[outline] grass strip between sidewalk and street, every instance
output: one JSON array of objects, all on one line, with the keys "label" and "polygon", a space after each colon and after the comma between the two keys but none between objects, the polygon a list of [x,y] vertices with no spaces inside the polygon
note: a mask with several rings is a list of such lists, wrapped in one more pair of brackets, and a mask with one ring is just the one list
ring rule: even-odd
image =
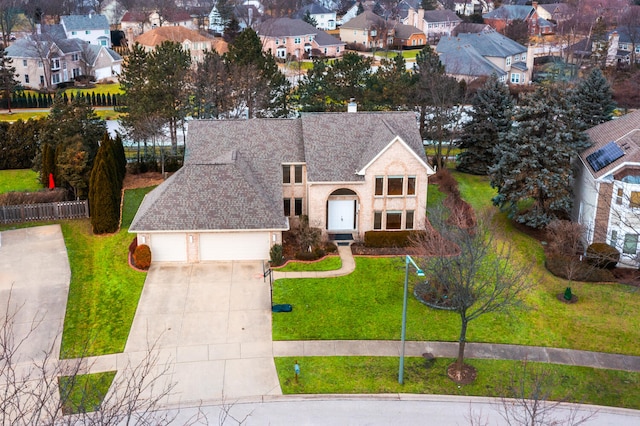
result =
[{"label": "grass strip between sidewalk and street", "polygon": [[[409,357],[405,359],[404,386],[398,383],[399,358],[394,357],[284,357],[275,359],[281,387],[284,394],[360,394],[393,393],[436,394],[499,397],[515,397],[508,390],[513,373],[522,369],[522,362],[517,361],[469,359],[465,361],[478,369],[478,377],[472,384],[459,385],[447,378],[446,369],[454,360],[442,358],[434,359],[430,364],[422,358]],[[551,364],[544,364],[529,362],[527,368],[536,368],[546,372],[552,380],[549,399],[580,403],[640,409],[640,373]],[[296,382],[294,367],[296,360],[300,367],[300,374]]]}]

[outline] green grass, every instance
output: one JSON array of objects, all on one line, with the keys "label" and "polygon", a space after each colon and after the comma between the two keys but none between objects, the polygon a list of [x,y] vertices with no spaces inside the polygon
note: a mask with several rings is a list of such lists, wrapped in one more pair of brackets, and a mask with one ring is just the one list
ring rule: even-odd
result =
[{"label": "green grass", "polygon": [[[514,396],[505,391],[512,372],[521,367],[521,362],[497,360],[466,360],[478,369],[478,377],[472,384],[459,386],[446,377],[446,367],[454,360],[438,358],[428,367],[422,358],[405,358],[404,385],[398,383],[399,358],[379,357],[299,357],[295,358],[276,358],[275,361],[283,394],[370,393],[397,393],[440,394],[474,396]],[[545,364],[538,366],[551,372],[556,381],[550,399],[601,405],[640,409],[640,373],[560,365]],[[297,359],[302,372],[296,384],[293,366]],[[536,366],[536,362],[529,365]]]},{"label": "green grass", "polygon": [[[567,282],[550,274],[544,267],[544,252],[539,242],[517,231],[503,213],[497,213],[495,220],[502,230],[500,237],[513,242],[516,261],[532,263],[532,270],[528,278],[535,284],[524,300],[528,308],[515,310],[510,314],[487,314],[472,322],[469,327],[467,339],[473,342],[485,342],[554,347],[640,355],[640,295],[637,288],[618,284],[584,283],[571,283],[572,289],[579,298],[578,304],[567,305],[558,301],[555,296],[566,288]],[[356,259],[356,269],[351,275],[334,278],[277,280],[274,284],[274,303],[291,303],[295,308],[288,316],[273,316],[273,338],[277,340],[384,339],[399,339],[403,295],[404,265],[400,258],[360,258]],[[407,340],[457,341],[459,332],[459,316],[455,313],[429,309],[410,296],[408,303]],[[490,201],[493,191],[483,177],[456,174],[463,196],[478,210],[493,209]],[[438,197],[430,188],[430,198]]]},{"label": "green grass", "polygon": [[445,199],[447,195],[440,191],[438,186],[434,184],[430,184],[428,187],[427,196],[427,206],[441,206]]},{"label": "green grass", "polygon": [[62,340],[61,357],[89,356],[123,352],[146,275],[129,267],[128,262],[128,246],[134,237],[127,229],[145,193],[149,192],[152,188],[126,190],[124,204],[122,229],[116,234],[105,236],[96,236],[91,233],[89,220],[65,221],[61,223],[71,267],[72,276],[70,286]]},{"label": "green grass", "polygon": [[29,169],[20,169],[16,170],[0,170],[0,194],[14,191],[19,192],[34,192],[43,188],[39,180],[38,173]]},{"label": "green grass", "polygon": [[66,414],[75,414],[96,411],[104,399],[115,376],[116,372],[112,371],[110,372],[98,373],[85,375],[67,376],[59,378],[59,386],[60,394],[63,398],[67,398],[63,405],[63,412]]},{"label": "green grass", "polygon": [[[11,114],[5,114],[7,113],[0,114],[0,121],[7,121],[12,122],[20,120],[26,121],[31,118],[35,119],[45,117],[49,115],[49,111],[38,111],[20,110],[20,112],[14,112]],[[121,114],[115,111],[114,111],[112,107],[98,107],[102,109],[95,109],[96,115],[101,118],[105,120],[109,120],[118,119]]]},{"label": "green grass", "polygon": [[339,256],[328,256],[316,262],[309,262],[291,261],[284,267],[275,269],[275,271],[282,272],[316,271],[330,271],[340,269],[342,264]]}]

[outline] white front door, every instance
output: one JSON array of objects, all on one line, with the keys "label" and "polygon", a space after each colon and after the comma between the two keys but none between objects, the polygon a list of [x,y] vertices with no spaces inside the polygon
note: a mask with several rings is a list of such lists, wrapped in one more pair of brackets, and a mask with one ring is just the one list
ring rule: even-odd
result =
[{"label": "white front door", "polygon": [[350,231],[355,229],[355,210],[356,200],[329,200],[328,205],[329,214],[328,215],[328,230],[348,230]]}]

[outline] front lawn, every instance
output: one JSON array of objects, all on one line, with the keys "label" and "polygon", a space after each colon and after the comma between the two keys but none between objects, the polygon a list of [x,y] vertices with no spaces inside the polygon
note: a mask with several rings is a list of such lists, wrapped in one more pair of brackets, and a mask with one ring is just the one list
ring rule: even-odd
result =
[{"label": "front lawn", "polygon": [[339,256],[327,256],[319,261],[311,262],[291,261],[281,268],[274,268],[274,271],[281,272],[323,271],[330,271],[340,269],[342,264]]},{"label": "front lawn", "polygon": [[[275,362],[283,394],[343,394],[396,393],[439,394],[473,396],[512,396],[506,390],[513,372],[522,367],[522,362],[516,361],[470,359],[466,361],[478,369],[479,373],[476,381],[467,385],[458,385],[447,377],[446,368],[454,360],[438,358],[429,367],[422,358],[405,358],[404,385],[398,384],[398,373],[399,359],[386,357],[298,357],[294,358],[276,358]],[[555,379],[549,399],[600,405],[640,409],[640,373],[561,365],[529,363],[529,367],[542,367]],[[293,366],[297,360],[300,366],[301,373],[296,383]]]},{"label": "front lawn", "polygon": [[[501,230],[499,237],[513,242],[517,260],[534,264],[529,278],[535,285],[526,298],[527,309],[514,310],[511,315],[501,314],[488,314],[470,323],[467,339],[472,342],[486,342],[555,347],[640,355],[640,296],[636,287],[616,284],[570,283],[579,300],[577,304],[567,305],[558,301],[555,296],[566,288],[567,282],[550,274],[543,265],[544,255],[541,243],[515,229],[504,214],[497,214],[495,220]],[[356,259],[356,270],[348,276],[320,279],[293,279],[279,280],[274,283],[274,303],[288,303],[294,306],[293,311],[285,316],[273,315],[273,339],[278,340],[296,340],[365,339],[397,340],[400,336],[404,273],[404,264],[401,258],[360,258]],[[408,302],[407,340],[420,340],[457,341],[459,332],[459,316],[455,313],[427,308],[411,296]],[[493,191],[483,177],[456,174],[463,197],[478,210],[492,208],[490,199]],[[411,279],[414,283],[416,278],[412,273]],[[432,196],[438,196],[431,189]]]},{"label": "front lawn", "polygon": [[15,170],[0,170],[0,194],[14,191],[19,192],[34,192],[43,188],[39,180],[38,172],[28,169],[19,169]]},{"label": "front lawn", "polygon": [[69,358],[123,352],[145,279],[146,273],[133,270],[128,264],[128,247],[134,236],[126,231],[142,199],[152,187],[125,191],[122,228],[118,233],[105,236],[96,236],[91,233],[89,220],[65,221],[61,223],[72,272],[62,341],[61,356]]}]

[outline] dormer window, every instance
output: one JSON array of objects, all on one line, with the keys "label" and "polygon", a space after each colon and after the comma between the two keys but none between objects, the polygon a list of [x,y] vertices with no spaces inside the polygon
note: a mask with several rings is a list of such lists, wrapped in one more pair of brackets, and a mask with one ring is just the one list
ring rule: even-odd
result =
[{"label": "dormer window", "polygon": [[60,68],[60,59],[58,58],[53,58],[51,61],[51,70],[59,70]]}]

